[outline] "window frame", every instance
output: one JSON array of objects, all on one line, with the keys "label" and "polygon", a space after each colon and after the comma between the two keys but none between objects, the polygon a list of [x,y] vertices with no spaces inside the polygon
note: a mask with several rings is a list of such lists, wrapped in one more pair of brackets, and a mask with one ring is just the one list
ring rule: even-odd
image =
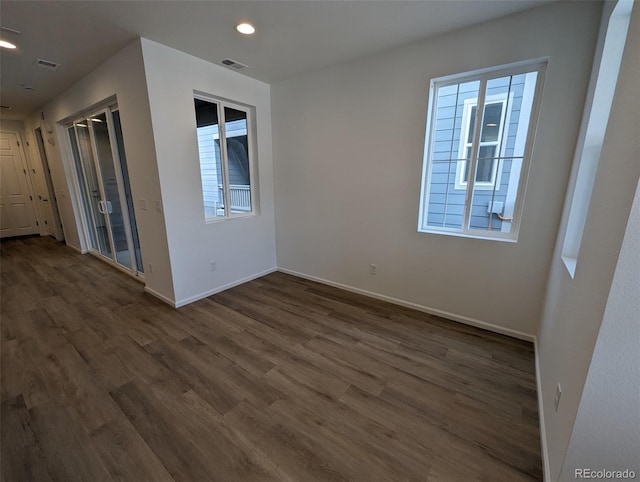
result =
[{"label": "window frame", "polygon": [[[438,234],[461,237],[509,242],[515,243],[518,239],[534,143],[542,100],[542,94],[549,58],[544,57],[500,66],[492,67],[431,79],[430,84],[423,156],[420,198],[418,218],[418,233]],[[476,103],[482,105],[482,109],[476,109],[476,116],[469,172],[475,172],[479,148],[478,143],[484,111],[486,92],[486,83],[491,79],[528,73],[537,72],[537,74],[528,126],[516,199],[514,207],[510,232],[485,231],[469,227],[475,182],[475,175],[472,175],[466,184],[463,219],[461,228],[431,226],[427,224],[429,200],[431,194],[432,160],[432,151],[435,144],[435,129],[437,110],[437,90],[444,87],[475,81],[480,81]],[[501,152],[498,165],[502,159]],[[458,175],[456,171],[456,184]]]},{"label": "window frame", "polygon": [[[204,213],[204,219],[206,224],[241,218],[256,216],[258,212],[257,203],[256,169],[257,155],[255,132],[255,107],[250,105],[241,103],[218,97],[198,91],[193,91],[193,99],[208,102],[217,106],[218,134],[222,180],[221,179],[224,205],[224,216],[207,217],[204,196],[204,190],[202,182],[201,162],[199,148],[197,120],[197,114],[194,107],[194,119],[196,123],[196,147],[198,151],[198,169],[200,173],[200,184],[202,192],[202,205]],[[229,174],[226,127],[225,108],[229,108],[246,113],[247,143],[247,150],[249,174],[249,187],[251,210],[246,212],[232,213]]]}]

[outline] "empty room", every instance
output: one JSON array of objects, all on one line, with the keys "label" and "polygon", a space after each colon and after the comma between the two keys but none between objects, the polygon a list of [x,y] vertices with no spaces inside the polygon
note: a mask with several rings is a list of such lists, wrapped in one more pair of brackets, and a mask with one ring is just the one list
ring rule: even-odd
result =
[{"label": "empty room", "polygon": [[43,481],[515,481],[632,480],[640,477],[640,13],[634,0],[425,0],[29,1],[3,0],[0,4],[0,219],[1,481]]}]

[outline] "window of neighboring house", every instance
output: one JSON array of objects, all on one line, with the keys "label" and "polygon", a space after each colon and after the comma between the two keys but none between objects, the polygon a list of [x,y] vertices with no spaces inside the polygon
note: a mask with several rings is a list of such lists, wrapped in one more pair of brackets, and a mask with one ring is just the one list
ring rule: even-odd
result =
[{"label": "window of neighboring house", "polygon": [[198,144],[205,216],[206,221],[254,213],[252,190],[252,156],[251,109],[224,101],[196,96],[194,101],[195,105]]},{"label": "window of neighboring house", "polygon": [[517,239],[534,133],[546,61],[531,61],[432,80],[427,125],[419,223],[418,231],[513,241]]},{"label": "window of neighboring house", "polygon": [[[501,147],[501,143],[505,117],[506,96],[500,94],[492,99],[485,99],[484,116],[485,127],[482,132],[482,136],[478,141],[479,146],[475,184],[477,189],[492,189],[499,180],[498,175],[497,151]],[[475,121],[477,109],[477,99],[466,99],[464,105],[462,124],[464,131],[464,135],[460,136],[459,158],[464,159],[458,162],[455,189],[466,189],[469,171],[469,160],[472,152]]]}]

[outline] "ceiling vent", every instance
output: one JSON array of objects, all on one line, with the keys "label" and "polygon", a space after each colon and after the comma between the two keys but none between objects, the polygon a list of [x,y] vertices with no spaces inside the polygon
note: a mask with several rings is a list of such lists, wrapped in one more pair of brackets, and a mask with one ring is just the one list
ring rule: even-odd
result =
[{"label": "ceiling vent", "polygon": [[247,68],[248,68],[248,66],[232,59],[228,58],[227,58],[217,62],[218,64],[229,68],[235,70],[241,70]]},{"label": "ceiling vent", "polygon": [[52,61],[40,59],[36,59],[35,64],[39,67],[43,69],[51,71],[55,71],[59,68],[60,64]]}]

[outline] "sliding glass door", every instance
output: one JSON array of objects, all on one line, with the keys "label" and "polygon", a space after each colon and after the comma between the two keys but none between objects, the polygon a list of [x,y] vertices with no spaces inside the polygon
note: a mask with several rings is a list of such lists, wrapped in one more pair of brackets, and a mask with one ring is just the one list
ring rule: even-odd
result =
[{"label": "sliding glass door", "polygon": [[106,259],[136,274],[143,272],[137,229],[130,188],[118,111],[115,106],[79,118],[68,127],[69,136],[79,182],[79,191],[83,199],[83,213],[86,236],[90,250],[98,253]]}]

